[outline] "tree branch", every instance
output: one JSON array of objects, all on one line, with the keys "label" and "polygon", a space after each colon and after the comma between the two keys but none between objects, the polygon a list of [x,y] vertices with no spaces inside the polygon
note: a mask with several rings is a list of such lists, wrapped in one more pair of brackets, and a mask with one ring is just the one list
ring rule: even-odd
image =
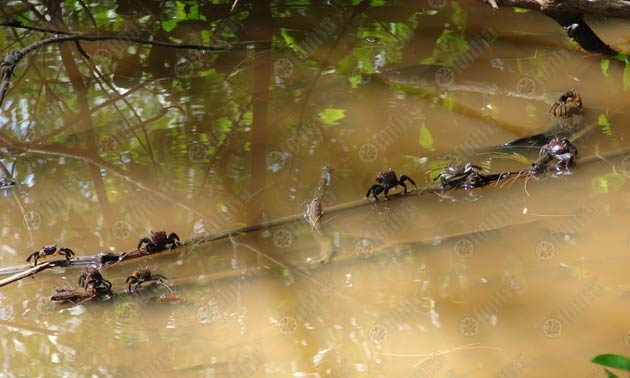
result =
[{"label": "tree branch", "polygon": [[594,1],[572,0],[497,0],[497,5],[501,6],[518,7],[535,10],[542,12],[571,13],[586,14],[599,16],[623,18],[630,18],[630,1],[624,0]]},{"label": "tree branch", "polygon": [[[608,17],[630,18],[630,1],[626,0],[593,1],[571,0],[502,0],[499,2],[495,1],[483,0],[489,2],[492,7],[496,9],[497,5],[502,6],[519,7],[538,11],[553,19],[564,28],[570,38],[577,42],[584,50],[595,53],[608,56],[616,56],[621,54],[612,48],[599,38],[584,20],[583,15],[585,14],[597,16]],[[621,55],[618,60],[628,60],[627,56]]]}]

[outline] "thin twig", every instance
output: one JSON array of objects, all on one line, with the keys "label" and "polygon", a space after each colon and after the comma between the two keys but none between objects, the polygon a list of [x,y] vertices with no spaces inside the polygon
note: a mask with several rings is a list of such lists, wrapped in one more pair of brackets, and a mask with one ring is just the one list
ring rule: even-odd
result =
[{"label": "thin twig", "polygon": [[36,266],[23,272],[18,273],[4,279],[0,280],[0,288],[8,284],[19,280],[27,277],[45,269],[49,268],[51,262],[46,262]]},{"label": "thin twig", "polygon": [[[458,351],[465,350],[482,349],[486,349],[498,351],[503,351],[503,349],[496,347],[484,347],[480,346],[479,347],[480,343],[473,343],[465,345],[459,347],[455,347],[450,349],[442,350],[434,352],[428,354],[424,354],[416,355],[422,357],[427,356],[422,360],[413,365],[413,369],[414,368],[428,360],[437,356],[447,354]],[[408,356],[414,356],[412,355],[405,355]]]}]

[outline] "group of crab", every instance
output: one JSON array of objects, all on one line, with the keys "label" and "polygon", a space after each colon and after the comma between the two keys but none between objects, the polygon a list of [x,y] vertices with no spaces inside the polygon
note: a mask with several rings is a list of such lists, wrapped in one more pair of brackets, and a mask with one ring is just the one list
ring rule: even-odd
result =
[{"label": "group of crab", "polygon": [[[84,291],[73,289],[64,288],[56,290],[56,294],[50,298],[54,301],[77,303],[92,298],[113,295],[111,282],[103,277],[99,268],[112,263],[122,261],[124,254],[118,255],[108,252],[101,252],[96,257],[95,261],[99,265],[89,265],[77,281]],[[137,246],[138,251],[145,244],[146,253],[160,252],[168,248],[174,248],[180,245],[179,236],[173,232],[167,235],[166,231],[151,231],[151,237],[141,237]],[[125,279],[130,293],[137,291],[143,283],[153,281],[157,284],[167,286],[163,283],[168,279],[162,275],[154,273],[147,267],[138,269]],[[33,260],[34,266],[37,266],[38,260],[45,257],[56,255],[65,256],[65,264],[70,264],[72,258],[75,254],[71,249],[63,247],[59,248],[55,245],[47,245],[29,255],[26,262]]]},{"label": "group of crab", "polygon": [[[99,268],[95,265],[87,266],[84,272],[79,277],[78,282],[79,286],[83,288],[83,291],[70,288],[57,289],[56,294],[49,298],[53,301],[76,303],[89,299],[95,298],[110,297],[114,295],[112,291],[112,283],[108,280],[104,278]],[[155,274],[147,267],[140,267],[130,275],[127,278],[125,282],[128,286],[127,293],[134,293],[138,291],[141,285],[147,282],[155,281],[155,285],[163,285],[169,287],[163,282],[168,281],[166,277],[160,274]]]},{"label": "group of crab", "polygon": [[[177,247],[180,243],[180,239],[178,235],[173,232],[167,235],[166,231],[151,231],[151,238],[147,237],[141,237],[136,248],[140,250],[143,244],[146,244],[145,248],[148,253],[150,253],[162,251],[170,247],[171,248]],[[71,249],[65,247],[59,248],[55,244],[44,246],[39,250],[32,253],[25,261],[30,262],[32,259],[35,267],[39,259],[49,256],[58,255],[65,256],[66,264],[69,264],[71,259],[75,254]],[[118,260],[120,256],[112,255],[114,260]],[[106,257],[99,254],[99,258],[106,258]]]},{"label": "group of crab", "polygon": [[[470,163],[464,164],[460,162],[448,166],[432,181],[440,180],[440,188],[445,189],[457,188],[470,189],[479,188],[497,180],[501,180],[511,176],[512,172],[496,174],[485,174],[482,167]],[[547,143],[540,147],[538,161],[531,164],[529,175],[541,174],[547,171],[551,162],[555,161],[555,170],[559,173],[570,173],[569,166],[574,165],[579,151],[568,138],[555,136],[549,139]],[[384,193],[384,199],[387,200],[389,191],[399,186],[403,186],[403,194],[407,194],[407,187],[405,183],[409,182],[417,188],[415,182],[405,174],[399,177],[391,168],[385,172],[379,172],[376,177],[376,183],[369,188],[366,194],[366,198],[373,197],[377,202],[379,193]],[[579,93],[572,89],[563,93],[548,111],[556,116],[558,108],[560,117],[569,115],[568,104],[573,104],[576,111],[581,111],[583,104]]]}]

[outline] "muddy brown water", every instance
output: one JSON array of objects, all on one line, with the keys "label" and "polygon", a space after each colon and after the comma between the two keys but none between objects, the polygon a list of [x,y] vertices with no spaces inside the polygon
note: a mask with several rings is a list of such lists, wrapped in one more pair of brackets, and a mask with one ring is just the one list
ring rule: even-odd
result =
[{"label": "muddy brown water", "polygon": [[[65,305],[49,301],[56,288],[75,287],[82,269],[53,268],[0,289],[0,329],[2,376],[352,376],[477,377],[605,376],[589,359],[600,353],[630,354],[628,255],[630,251],[630,212],[627,94],[623,89],[623,68],[612,62],[604,76],[601,57],[586,54],[567,41],[564,30],[534,12],[524,14],[461,2],[468,17],[465,37],[469,44],[484,38],[473,54],[455,61],[453,73],[417,64],[431,55],[454,12],[451,4],[400,22],[419,23],[410,38],[401,27],[382,33],[383,23],[369,17],[359,18],[340,40],[327,39],[304,60],[282,46],[256,54],[232,53],[210,63],[179,52],[184,71],[167,70],[162,78],[130,69],[126,75],[110,76],[126,62],[138,66],[135,55],[113,54],[118,63],[108,66],[111,44],[85,45],[89,52],[103,56],[104,86],[89,65],[77,58],[80,73],[90,78],[89,97],[75,94],[64,75],[56,77],[45,59],[59,59],[56,48],[41,52],[9,90],[2,117],[2,160],[18,184],[2,192],[1,266],[23,264],[28,255],[47,243],[70,248],[79,256],[130,250],[151,230],[175,231],[185,240],[302,213],[319,188],[321,167],[332,166],[332,180],[324,196],[321,235],[302,219],[123,263],[102,271],[118,294],[112,300]],[[494,147],[507,141],[553,128],[564,132],[575,124],[577,117],[585,124],[600,124],[577,142],[580,159],[570,175],[513,181],[481,189],[408,196],[356,206],[327,215],[326,208],[361,200],[377,172],[391,167],[412,177],[420,188],[432,184],[442,162],[456,157],[497,170],[526,168],[538,150],[521,147],[506,151]],[[169,286],[182,301],[172,304],[152,303],[167,288],[149,288],[138,296],[125,294],[126,278],[141,265],[167,277]],[[580,91],[584,100],[584,114],[561,120],[546,113],[555,99],[570,87]],[[617,48],[624,47],[624,24],[594,21]],[[270,76],[269,92],[252,94],[261,72]],[[355,52],[354,58],[330,66],[324,63]],[[46,86],[47,97],[40,93],[43,77],[59,80]],[[335,251],[327,264],[319,264],[323,251]],[[365,65],[385,60],[386,64],[370,71]],[[80,101],[85,101],[91,111],[79,113]],[[111,104],[116,91],[127,100]],[[376,42],[365,40],[372,33],[383,37]]]}]

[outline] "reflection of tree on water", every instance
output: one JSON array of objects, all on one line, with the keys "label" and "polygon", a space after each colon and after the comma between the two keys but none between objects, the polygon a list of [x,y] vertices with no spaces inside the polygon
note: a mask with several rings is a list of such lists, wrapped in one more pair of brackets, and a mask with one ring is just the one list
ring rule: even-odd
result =
[{"label": "reflection of tree on water", "polygon": [[[365,185],[361,180],[403,155],[415,153],[401,145],[410,140],[415,147],[420,120],[438,143],[443,136],[432,122],[432,108],[440,106],[476,120],[481,112],[474,107],[449,107],[448,101],[397,91],[371,109],[370,91],[396,88],[365,77],[388,67],[378,65],[377,55],[390,64],[409,61],[410,51],[424,54],[425,20],[441,28],[453,12],[446,2],[432,2],[435,12],[431,16],[399,8],[369,6],[349,7],[325,6],[325,17],[301,15],[297,7],[285,11],[266,2],[239,3],[232,14],[225,3],[214,13],[181,1],[183,15],[170,14],[168,9],[118,9],[93,15],[98,30],[163,41],[204,44],[225,49],[257,41],[274,49],[253,48],[225,51],[174,50],[167,46],[137,45],[128,41],[79,42],[89,59],[70,43],[65,43],[60,61],[57,46],[49,45],[33,53],[14,70],[3,112],[8,124],[0,132],[0,145],[18,184],[10,189],[3,220],[8,234],[22,234],[25,220],[36,244],[45,238],[79,247],[82,257],[112,245],[118,250],[133,247],[139,235],[164,226],[186,235],[196,225],[192,239],[236,229],[243,224],[258,224],[263,212],[270,217],[268,232],[252,233],[257,251],[245,250],[221,260],[224,251],[219,243],[174,251],[173,260],[197,267],[200,275],[217,269],[237,276],[255,271],[270,277],[268,266],[312,269],[343,270],[356,289],[361,289],[360,275],[351,271],[357,261],[387,271],[389,258],[399,258],[400,229],[422,218],[427,198],[388,203],[380,215],[354,219],[342,209],[373,206],[362,201],[334,208]],[[341,252],[329,266],[318,268],[318,246],[310,236],[316,228],[304,224],[301,212],[312,197],[312,178],[323,164],[330,164],[336,171],[334,196],[326,196],[322,202],[324,213],[339,216],[326,231],[349,230],[350,236],[337,232],[335,247]],[[227,306],[236,320],[263,318],[233,299],[246,291],[228,289],[215,300],[201,297],[190,318],[195,322],[215,325]],[[509,219],[489,217],[456,235],[451,253],[461,259],[475,260],[482,254],[476,243],[490,238],[488,231],[513,221]],[[290,337],[303,331],[299,317],[325,306],[327,297],[314,289],[315,298],[298,296],[298,304],[285,314],[275,314],[282,337]],[[509,90],[523,100],[541,92],[540,82],[525,80],[517,87],[519,75],[512,75]],[[376,326],[370,336],[386,343],[401,315],[416,316],[402,310],[377,316],[388,321],[389,333]],[[474,130],[461,152],[466,153],[488,145],[496,134]],[[476,46],[457,60],[460,71],[472,60],[481,59],[487,51]],[[379,364],[344,349],[350,367],[367,365],[377,370]],[[344,117],[336,124],[324,122],[317,116],[331,108]],[[81,31],[86,22],[90,9],[77,13],[69,28]],[[426,361],[421,374],[435,373],[443,368],[444,360],[435,357],[433,365]],[[477,85],[461,86],[462,92],[492,94],[483,81]],[[166,371],[172,366],[158,357],[146,372]],[[46,36],[32,32],[17,37],[27,46]],[[20,257],[27,238],[22,237],[13,254],[2,255],[4,261]],[[462,84],[459,76],[443,68],[452,90]],[[475,31],[464,23],[458,36],[470,42]],[[122,341],[141,342],[143,333],[118,334]],[[346,107],[346,98],[357,97],[352,102],[364,104],[359,111]],[[293,285],[306,278],[292,274],[282,284]],[[369,327],[356,332],[362,336],[355,340],[369,341]],[[248,365],[245,356],[219,359]],[[298,213],[282,225],[272,222],[282,216]],[[165,347],[163,335],[150,336],[159,347]],[[403,250],[412,261],[418,244]],[[183,326],[179,312],[168,326]],[[405,108],[397,107],[403,96],[414,105]],[[256,356],[258,365],[243,372],[261,371],[260,362],[265,357]],[[132,320],[134,308],[118,309]],[[245,246],[237,233],[232,247]],[[191,284],[207,288],[207,280]],[[49,292],[49,287],[41,289],[43,300]],[[259,258],[263,252],[277,261]],[[458,44],[445,43],[443,47],[451,49]],[[441,216],[429,220],[440,224]],[[551,62],[541,58],[542,66]]]}]

